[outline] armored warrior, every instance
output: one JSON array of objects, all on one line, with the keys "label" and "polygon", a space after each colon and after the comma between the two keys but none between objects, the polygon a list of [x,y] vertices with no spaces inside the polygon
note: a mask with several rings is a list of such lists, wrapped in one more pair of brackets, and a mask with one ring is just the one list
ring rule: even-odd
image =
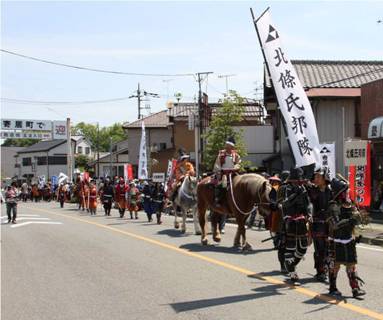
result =
[{"label": "armored warrior", "polygon": [[120,218],[123,218],[127,207],[126,194],[128,190],[129,186],[125,183],[124,178],[121,177],[115,189],[116,190],[115,195],[115,200],[118,204],[119,208]]},{"label": "armored warrior", "polygon": [[310,209],[310,202],[307,191],[304,185],[303,174],[303,170],[300,168],[295,168],[291,170],[286,186],[283,189],[282,214],[284,222],[285,240],[285,249],[284,260],[285,267],[293,284],[298,285],[299,278],[296,271],[296,266],[304,256],[306,253],[308,245],[308,230],[306,224],[309,219],[311,214]]},{"label": "armored warrior", "polygon": [[360,213],[350,200],[347,193],[348,185],[344,180],[332,179],[331,186],[333,194],[333,199],[330,203],[329,208],[329,257],[330,261],[329,278],[330,286],[329,293],[333,295],[341,295],[336,285],[337,277],[341,264],[345,265],[347,274],[352,291],[353,297],[363,296],[366,292],[359,287],[364,283],[358,276],[356,271],[357,257],[356,249],[355,228],[361,221]]},{"label": "armored warrior", "polygon": [[241,159],[235,148],[235,141],[234,137],[229,137],[225,143],[225,149],[219,151],[218,155],[215,162],[213,170],[216,174],[215,189],[214,196],[215,194],[215,205],[220,206],[220,201],[223,194],[227,187],[228,176],[234,172],[238,172],[240,168]]},{"label": "armored warrior", "polygon": [[310,221],[310,234],[312,238],[314,246],[314,266],[317,272],[316,277],[317,280],[323,282],[326,280],[327,269],[326,260],[327,262],[328,240],[328,225],[327,221],[328,215],[328,209],[332,196],[331,190],[329,186],[330,182],[330,177],[327,168],[321,168],[315,172],[313,181],[315,186],[309,190],[310,199],[313,205],[313,212],[312,221]]}]

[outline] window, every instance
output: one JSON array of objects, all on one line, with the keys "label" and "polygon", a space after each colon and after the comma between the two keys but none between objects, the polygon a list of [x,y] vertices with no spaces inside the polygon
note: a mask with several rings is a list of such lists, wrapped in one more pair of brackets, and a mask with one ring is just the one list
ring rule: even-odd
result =
[{"label": "window", "polygon": [[85,153],[86,155],[90,154],[90,147],[86,147],[85,149]]},{"label": "window", "polygon": [[51,165],[66,165],[67,163],[67,157],[65,156],[50,156],[48,159],[48,163]]},{"label": "window", "polygon": [[46,165],[47,163],[47,157],[37,157],[37,165]]},{"label": "window", "polygon": [[30,166],[32,162],[30,157],[26,158],[22,158],[22,165],[25,166]]},{"label": "window", "polygon": [[82,148],[80,145],[77,150],[78,153],[81,154],[82,154]]}]

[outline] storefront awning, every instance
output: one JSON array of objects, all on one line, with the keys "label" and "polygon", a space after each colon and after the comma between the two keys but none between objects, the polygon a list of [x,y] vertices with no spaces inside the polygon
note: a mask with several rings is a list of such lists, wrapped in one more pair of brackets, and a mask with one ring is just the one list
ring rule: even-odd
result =
[{"label": "storefront awning", "polygon": [[369,125],[368,132],[368,138],[371,139],[383,139],[383,117],[379,117],[372,120]]}]

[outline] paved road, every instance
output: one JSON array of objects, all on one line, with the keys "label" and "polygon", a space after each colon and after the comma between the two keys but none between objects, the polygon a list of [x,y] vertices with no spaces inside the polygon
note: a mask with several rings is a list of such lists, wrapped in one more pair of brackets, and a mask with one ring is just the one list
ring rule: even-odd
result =
[{"label": "paved road", "polygon": [[[305,259],[298,267],[303,283],[301,287],[293,288],[285,285],[283,277],[279,275],[275,251],[270,250],[270,243],[261,244],[260,240],[267,237],[267,232],[251,230],[247,235],[255,250],[245,255],[231,248],[235,228],[228,226],[221,245],[200,246],[200,238],[192,234],[193,223],[188,223],[188,231],[185,236],[172,228],[172,217],[166,217],[163,225],[147,223],[144,214],[140,213],[140,220],[118,219],[116,210],[112,211],[113,217],[104,217],[99,209],[98,216],[92,217],[79,212],[69,205],[62,209],[55,203],[27,204],[19,205],[19,215],[24,217],[16,227],[2,224],[2,268],[1,272],[2,288],[2,320],[111,319],[307,319],[383,319],[383,252],[381,248],[364,245],[359,247],[359,274],[366,282],[365,288],[368,294],[364,301],[351,298],[344,270],[339,278],[339,289],[346,295],[343,301],[330,301],[326,295],[327,287],[312,280],[313,270],[312,247]],[[20,224],[29,221],[62,223],[58,224]]]}]

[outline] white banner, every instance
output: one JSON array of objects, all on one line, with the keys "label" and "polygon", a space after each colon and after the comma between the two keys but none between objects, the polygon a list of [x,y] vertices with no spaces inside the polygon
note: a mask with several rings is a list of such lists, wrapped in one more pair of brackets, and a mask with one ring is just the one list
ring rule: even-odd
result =
[{"label": "white banner", "polygon": [[335,157],[336,153],[335,152],[335,142],[331,143],[322,143],[320,146],[320,151],[319,156],[320,154],[320,159],[321,167],[325,167],[328,168],[329,174],[331,180],[336,177],[336,169],[335,162],[336,164]]},{"label": "white banner", "polygon": [[142,132],[139,152],[139,158],[138,175],[138,179],[148,179],[147,159],[146,137],[144,121],[142,121]]},{"label": "white banner", "polygon": [[58,184],[60,184],[68,181],[69,179],[69,177],[63,173],[61,171],[58,177]]},{"label": "white banner", "polygon": [[270,11],[266,11],[259,19],[255,21],[260,38],[261,43],[277,97],[280,110],[285,120],[287,132],[297,167],[318,163],[319,159],[319,140],[315,120],[310,103],[297,75],[297,74],[282,45],[279,33],[272,22],[271,19]]},{"label": "white banner", "polygon": [[366,140],[347,140],[349,141],[345,141],[344,154],[344,165],[347,166],[355,165],[358,166],[366,166],[367,164],[367,145],[368,141]]},{"label": "white banner", "polygon": [[19,130],[40,131],[51,131],[52,129],[52,121],[48,120],[39,120],[11,119],[2,119],[1,122],[1,129],[4,130]]}]

